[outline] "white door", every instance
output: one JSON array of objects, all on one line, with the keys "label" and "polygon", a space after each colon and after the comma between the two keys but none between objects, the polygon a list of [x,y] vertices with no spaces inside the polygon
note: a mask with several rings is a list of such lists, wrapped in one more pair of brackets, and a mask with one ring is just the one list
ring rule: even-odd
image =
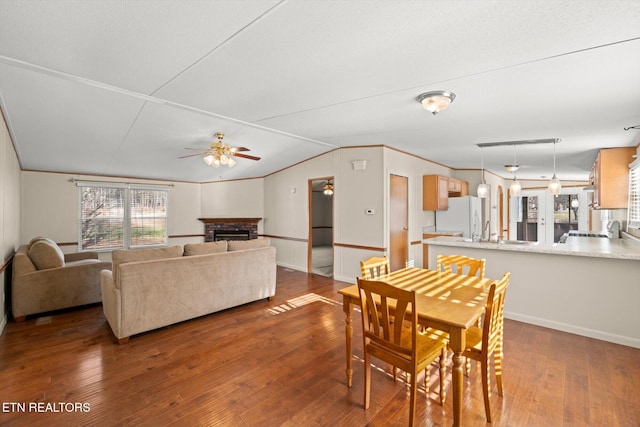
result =
[{"label": "white door", "polygon": [[[523,190],[520,196],[512,196],[510,205],[511,209],[510,216],[510,231],[509,238],[512,240],[518,240],[537,241],[544,244],[548,241],[553,241],[553,204],[546,199],[553,196],[548,192],[543,190]],[[547,206],[551,207],[551,212],[549,212]],[[550,226],[546,226],[549,221]]]}]

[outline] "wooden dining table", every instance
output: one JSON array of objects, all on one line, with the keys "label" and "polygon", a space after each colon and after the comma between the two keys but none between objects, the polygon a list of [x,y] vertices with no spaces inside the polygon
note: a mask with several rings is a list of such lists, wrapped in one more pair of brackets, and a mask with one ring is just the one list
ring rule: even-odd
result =
[{"label": "wooden dining table", "polygon": [[[403,289],[416,291],[416,305],[418,312],[418,321],[422,325],[449,333],[449,346],[453,353],[452,385],[454,426],[461,426],[461,418],[463,374],[463,359],[462,354],[465,348],[466,330],[475,323],[484,311],[489,286],[495,279],[472,277],[419,268],[405,268],[380,277],[374,280],[382,281]],[[355,304],[360,306],[360,301],[357,284],[338,290],[343,297],[343,309],[346,316],[345,322],[347,374],[347,385],[351,388],[353,375],[352,360],[352,341],[353,337],[352,308]]]}]

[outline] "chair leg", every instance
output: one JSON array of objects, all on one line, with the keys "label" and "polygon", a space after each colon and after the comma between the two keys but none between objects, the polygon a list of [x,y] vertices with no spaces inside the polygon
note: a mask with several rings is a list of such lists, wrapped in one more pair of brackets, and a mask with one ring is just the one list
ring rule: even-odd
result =
[{"label": "chair leg", "polygon": [[469,376],[470,369],[471,365],[471,359],[468,357],[466,357],[465,360],[465,375],[468,376]]},{"label": "chair leg", "polygon": [[502,371],[501,373],[502,360],[503,354],[499,351],[494,354],[494,368],[496,377],[496,381],[498,390],[498,395],[503,397]]},{"label": "chair leg", "polygon": [[370,356],[365,350],[364,359],[364,409],[368,409],[370,405],[371,373]]},{"label": "chair leg", "polygon": [[447,353],[446,347],[443,347],[441,351],[440,362],[440,373],[439,371],[440,377],[440,400],[442,406],[445,401],[446,394],[445,389],[446,367]]},{"label": "chair leg", "polygon": [[484,403],[487,422],[490,423],[492,422],[491,416],[490,397],[490,379],[489,360],[488,356],[483,359],[481,363],[482,377],[482,382]]},{"label": "chair leg", "polygon": [[410,413],[409,426],[413,426],[416,412],[416,408],[417,386],[417,373],[410,376]]}]

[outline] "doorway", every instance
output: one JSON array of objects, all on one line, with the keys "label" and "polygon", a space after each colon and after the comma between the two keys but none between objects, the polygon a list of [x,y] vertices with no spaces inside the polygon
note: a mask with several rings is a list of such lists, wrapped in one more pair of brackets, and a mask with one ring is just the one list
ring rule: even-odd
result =
[{"label": "doorway", "polygon": [[544,243],[548,241],[547,219],[546,198],[547,196],[546,191],[529,191],[523,190],[520,196],[512,196],[510,206],[511,210],[510,215],[510,238],[516,240],[537,242]]},{"label": "doorway", "polygon": [[408,177],[390,174],[390,194],[389,198],[390,202],[389,215],[389,240],[390,244],[389,253],[389,259],[391,272],[406,267],[408,259]]},{"label": "doorway", "polygon": [[333,276],[334,257],[333,259],[333,200],[335,188],[333,176],[308,180],[309,209],[308,260],[308,271],[312,273],[329,277]]}]

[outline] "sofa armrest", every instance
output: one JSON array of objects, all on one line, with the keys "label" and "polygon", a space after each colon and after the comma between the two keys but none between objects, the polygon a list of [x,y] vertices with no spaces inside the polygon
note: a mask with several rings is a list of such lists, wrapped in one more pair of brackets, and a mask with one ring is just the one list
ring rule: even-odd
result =
[{"label": "sofa armrest", "polygon": [[64,257],[65,263],[70,262],[87,259],[99,259],[98,253],[96,252],[75,252],[77,253],[72,253],[64,254]]},{"label": "sofa armrest", "polygon": [[103,270],[100,274],[103,312],[106,318],[116,339],[121,343],[126,342],[126,337],[121,334],[121,319],[122,315],[121,304],[121,297],[120,290],[116,287],[112,271],[108,270]]},{"label": "sofa armrest", "polygon": [[18,276],[14,276],[11,285],[13,313],[15,317],[75,306],[99,302],[101,301],[100,284],[100,270],[111,269],[111,263],[98,261],[75,265],[35,271]]}]

